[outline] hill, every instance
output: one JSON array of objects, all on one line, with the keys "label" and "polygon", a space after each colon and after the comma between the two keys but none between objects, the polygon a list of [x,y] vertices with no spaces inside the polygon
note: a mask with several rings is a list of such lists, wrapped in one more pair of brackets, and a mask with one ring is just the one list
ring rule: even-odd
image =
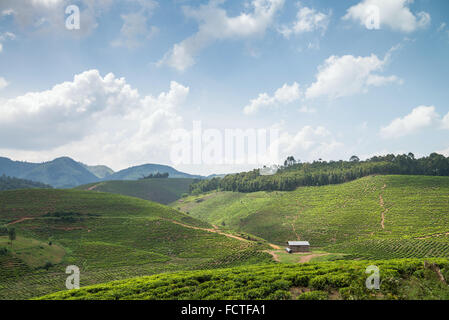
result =
[{"label": "hill", "polygon": [[51,188],[51,186],[38,182],[10,177],[8,177],[4,175],[0,176],[0,191],[11,190],[23,189],[42,188]]},{"label": "hill", "polygon": [[83,184],[98,181],[99,179],[81,164],[67,157],[61,157],[49,162],[39,163],[30,163],[17,161],[13,161],[7,158],[0,158],[0,175],[4,174],[8,176],[35,181],[50,185],[57,188],[69,188]]},{"label": "hill", "polygon": [[385,156],[376,156],[361,162],[358,157],[354,156],[348,161],[318,161],[302,163],[291,156],[286,159],[283,166],[279,166],[253,170],[253,171],[227,175],[223,178],[215,178],[199,181],[191,186],[191,194],[197,194],[214,190],[220,190],[242,192],[271,191],[275,190],[282,191],[290,191],[302,186],[318,186],[343,183],[355,180],[369,175],[380,174],[420,175],[439,176],[449,176],[449,157],[434,153],[418,159],[411,153],[400,155],[389,154]]},{"label": "hill", "polygon": [[189,186],[196,180],[190,179],[175,178],[171,179],[155,178],[156,179],[147,179],[132,181],[108,181],[89,184],[77,187],[78,190],[84,190],[104,192],[125,195],[139,198],[156,202],[163,204],[168,204],[177,200],[180,199],[183,194],[187,194],[189,191]]},{"label": "hill", "polygon": [[203,179],[204,177],[197,175],[192,175],[181,172],[169,166],[154,164],[146,164],[125,169],[114,173],[114,171],[108,167],[103,165],[91,166],[76,161],[68,157],[61,157],[48,162],[40,163],[32,163],[12,160],[7,158],[0,157],[0,176],[4,175],[17,178],[35,181],[50,185],[56,188],[71,188],[91,183],[103,181],[128,180],[137,180],[150,174],[161,173],[169,173],[169,178]]},{"label": "hill", "polygon": [[76,265],[81,269],[82,286],[126,278],[153,274],[162,272],[223,267],[262,262],[272,260],[268,254],[260,251],[265,245],[226,234],[208,224],[165,206],[141,199],[106,193],[71,190],[51,190],[37,189],[0,192],[0,225],[16,229],[17,239],[11,246],[7,244],[7,236],[4,228],[0,228],[0,259],[0,299],[23,299],[38,296],[65,289],[65,266]]},{"label": "hill", "polygon": [[[449,260],[438,259],[428,263],[421,260],[357,261],[342,261],[313,264],[294,265],[276,264],[239,267],[217,270],[186,271],[178,273],[157,275],[108,283],[69,291],[60,292],[43,297],[40,299],[80,299],[113,300],[121,299],[132,300],[136,299],[141,300],[150,299],[155,300],[201,300],[205,299],[222,300],[254,300],[259,299],[280,300],[289,299],[312,300],[333,300],[388,299],[395,300],[438,299],[445,300],[449,299],[449,286],[443,281],[449,277]],[[381,283],[379,290],[368,290],[365,285],[367,275],[364,270],[374,262],[381,271],[380,276]]]},{"label": "hill", "polygon": [[197,175],[192,175],[185,173],[179,171],[169,166],[164,165],[152,164],[143,164],[145,165],[136,166],[125,169],[117,172],[105,178],[104,180],[137,180],[142,178],[151,174],[160,173],[168,173],[170,178],[184,178],[197,179],[201,179],[204,177]]},{"label": "hill", "polygon": [[81,163],[80,164],[82,165],[89,171],[97,177],[97,178],[102,179],[113,174],[114,172],[112,169],[104,165],[101,165],[91,166]]},{"label": "hill", "polygon": [[252,193],[222,192],[211,192],[178,200],[172,206],[190,214],[192,216],[220,226],[224,225],[231,230],[250,233],[282,246],[289,240],[308,240],[314,248],[330,252],[351,254],[348,258],[383,259],[417,257],[447,257],[449,253],[449,221],[446,217],[449,213],[449,177],[411,176],[400,176],[370,176],[344,184],[313,187],[300,187],[293,191],[256,192]]}]

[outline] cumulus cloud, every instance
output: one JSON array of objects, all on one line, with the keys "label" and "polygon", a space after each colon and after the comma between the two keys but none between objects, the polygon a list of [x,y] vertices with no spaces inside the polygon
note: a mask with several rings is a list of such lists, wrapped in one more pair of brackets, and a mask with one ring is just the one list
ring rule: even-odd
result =
[{"label": "cumulus cloud", "polygon": [[117,78],[111,72],[102,78],[97,70],[90,70],[74,76],[73,81],[61,83],[46,91],[28,93],[21,96],[0,102],[0,136],[10,137],[0,141],[0,153],[22,155],[31,159],[44,150],[47,155],[60,156],[61,154],[74,155],[81,160],[107,163],[115,167],[138,163],[150,159],[157,161],[164,161],[169,149],[168,143],[172,130],[181,127],[182,119],[176,109],[184,102],[190,89],[172,81],[169,90],[156,96],[142,96],[126,82],[124,78]]},{"label": "cumulus cloud", "polygon": [[382,71],[389,59],[391,50],[387,54],[383,60],[373,54],[365,57],[348,55],[340,56],[332,56],[327,59],[324,64],[318,67],[318,72],[316,76],[316,81],[308,87],[305,94],[307,99],[315,98],[323,96],[327,96],[330,98],[338,98],[366,92],[370,86],[381,86],[390,83],[402,83],[402,80],[395,76],[383,76],[377,73]]},{"label": "cumulus cloud", "polygon": [[322,126],[312,127],[314,126],[305,126],[300,130],[293,134],[284,131],[280,136],[278,142],[278,148],[281,154],[281,159],[291,155],[295,155],[303,161],[310,161],[317,160],[320,158],[325,159],[330,156],[334,156],[337,154],[342,154],[343,143],[337,141],[329,130]]},{"label": "cumulus cloud", "polygon": [[281,88],[277,89],[273,96],[270,96],[266,93],[262,93],[256,98],[251,100],[249,105],[245,106],[243,112],[248,115],[256,113],[262,108],[273,107],[288,104],[293,102],[299,100],[301,96],[301,92],[298,83],[294,82],[292,85],[284,84]]},{"label": "cumulus cloud", "polygon": [[330,20],[331,14],[330,10],[327,14],[308,7],[300,7],[296,17],[296,21],[290,26],[283,26],[278,30],[284,37],[289,38],[292,34],[296,34],[295,35],[308,32],[319,31],[324,34],[328,27]]},{"label": "cumulus cloud", "polygon": [[414,0],[364,0],[359,3],[349,8],[346,14],[343,18],[345,20],[351,20],[359,22],[361,25],[365,26],[372,13],[372,8],[374,7],[379,9],[379,18],[380,28],[387,26],[393,30],[408,33],[415,31],[418,29],[427,27],[430,23],[431,19],[430,15],[426,12],[411,13],[409,6]]},{"label": "cumulus cloud", "polygon": [[195,64],[195,58],[201,50],[208,46],[216,40],[233,39],[241,39],[263,34],[272,23],[276,14],[283,6],[285,0],[253,0],[251,3],[252,11],[248,12],[243,12],[236,16],[229,16],[227,12],[219,6],[225,1],[219,0],[211,0],[208,4],[202,5],[198,8],[184,7],[184,14],[198,22],[198,32],[179,43],[175,44],[171,50],[165,54],[163,58],[157,63],[159,66],[164,65],[183,71]]},{"label": "cumulus cloud", "polygon": [[429,127],[433,125],[438,121],[439,117],[435,110],[435,106],[418,106],[409,114],[402,118],[398,118],[394,120],[387,126],[381,128],[380,133],[381,137],[386,139],[391,138],[396,138],[408,135],[416,132],[424,128]]}]

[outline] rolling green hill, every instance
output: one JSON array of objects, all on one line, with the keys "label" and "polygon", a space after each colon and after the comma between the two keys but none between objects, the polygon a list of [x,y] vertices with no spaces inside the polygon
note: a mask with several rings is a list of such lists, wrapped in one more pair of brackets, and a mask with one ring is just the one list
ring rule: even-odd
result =
[{"label": "rolling green hill", "polygon": [[[170,274],[164,274],[119,281],[68,291],[60,292],[43,297],[40,299],[80,299],[113,300],[121,299],[132,300],[156,299],[161,300],[198,300],[209,299],[218,300],[293,299],[307,300],[376,299],[438,299],[445,300],[449,299],[449,286],[443,281],[449,277],[449,261],[440,259],[425,263],[423,260],[359,261],[340,261],[315,264],[290,265],[284,264],[271,264],[216,270],[189,271]],[[380,290],[368,290],[365,285],[366,277],[365,268],[375,263],[380,271]]]},{"label": "rolling green hill", "polygon": [[224,267],[272,260],[268,254],[260,251],[264,245],[220,233],[210,225],[165,206],[144,200],[113,194],[73,190],[49,190],[37,189],[33,190],[7,191],[0,192],[0,225],[16,229],[17,238],[11,246],[8,242],[4,228],[0,228],[0,299],[22,299],[38,296],[65,289],[65,268],[69,265],[77,265],[81,271],[81,286],[133,277],[171,271]]},{"label": "rolling green hill", "polygon": [[422,257],[449,257],[449,177],[413,176],[370,176],[344,184],[313,187],[300,187],[293,191],[285,192],[280,191],[247,193],[225,192],[213,192],[181,199],[171,205],[176,208],[188,213],[192,216],[217,225],[223,225],[232,230],[250,233],[280,245],[285,245],[286,241],[299,239],[310,241],[312,247],[329,252],[347,253],[354,258],[379,259]]},{"label": "rolling green hill", "polygon": [[98,183],[94,183],[78,187],[75,189],[83,190],[87,190],[105,192],[130,196],[152,201],[164,204],[168,204],[180,198],[184,193],[188,193],[189,187],[194,181],[194,179],[189,179],[177,178],[171,179],[156,178],[152,179],[147,179],[132,181],[107,181]]}]

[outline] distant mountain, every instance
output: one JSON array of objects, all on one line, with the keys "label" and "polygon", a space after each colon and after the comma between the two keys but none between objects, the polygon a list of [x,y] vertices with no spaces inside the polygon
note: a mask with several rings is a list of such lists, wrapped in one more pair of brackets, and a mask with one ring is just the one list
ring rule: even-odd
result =
[{"label": "distant mountain", "polygon": [[30,180],[50,185],[57,188],[70,188],[76,186],[93,182],[99,181],[100,179],[79,163],[68,157],[62,157],[49,162],[39,163],[30,163],[17,161],[13,161],[7,158],[0,158],[0,175],[5,175],[22,179]]},{"label": "distant mountain", "polygon": [[178,171],[170,166],[154,164],[146,164],[129,168],[116,172],[106,166],[101,165],[95,166],[90,166],[76,161],[68,157],[64,157],[58,158],[52,161],[41,163],[32,163],[12,160],[7,158],[0,157],[0,176],[3,175],[44,183],[56,188],[72,188],[78,186],[101,181],[124,180],[137,180],[152,173],[168,173],[170,178],[179,178],[202,179],[206,178],[198,175],[192,175]]},{"label": "distant mountain", "polygon": [[97,177],[101,179],[105,178],[108,176],[112,175],[114,172],[112,169],[104,165],[101,165],[91,166],[81,163],[80,164],[82,165],[89,171]]},{"label": "distant mountain", "polygon": [[144,165],[136,166],[125,169],[117,172],[103,179],[104,180],[137,180],[150,174],[161,173],[168,173],[170,178],[183,178],[202,179],[205,177],[197,175],[192,175],[178,171],[170,166],[154,164],[146,164]]}]

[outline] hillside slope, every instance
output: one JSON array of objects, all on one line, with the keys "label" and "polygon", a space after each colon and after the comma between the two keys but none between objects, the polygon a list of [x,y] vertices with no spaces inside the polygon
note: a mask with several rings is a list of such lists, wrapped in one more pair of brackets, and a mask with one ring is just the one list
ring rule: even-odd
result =
[{"label": "hillside slope", "polygon": [[350,253],[359,258],[379,259],[436,256],[449,256],[449,177],[409,176],[370,176],[349,183],[316,187],[302,187],[290,192],[259,192],[253,193],[213,192],[181,199],[171,205],[195,217],[217,225],[225,225],[230,229],[254,234],[276,244],[283,245],[289,240],[309,240],[312,246],[332,252]]},{"label": "hillside slope", "polygon": [[189,192],[189,187],[194,181],[194,179],[172,178],[174,179],[157,179],[148,179],[132,181],[107,181],[98,183],[94,183],[77,187],[78,190],[86,190],[104,192],[124,195],[131,196],[164,204],[168,204],[181,198],[182,195]]},{"label": "hillside slope", "polygon": [[[279,264],[263,265],[216,270],[189,271],[179,273],[158,275],[108,283],[80,289],[55,293],[40,299],[86,299],[103,300],[132,299],[143,300],[147,299],[166,300],[201,300],[208,299],[219,300],[292,299],[317,300],[392,299],[438,299],[445,300],[449,299],[449,286],[443,281],[449,277],[449,260],[438,259],[427,263],[421,260],[359,261],[343,261],[314,264],[292,265]],[[379,290],[368,290],[365,285],[366,277],[365,268],[374,263],[381,269],[381,281]],[[436,272],[437,267],[440,273]]]},{"label": "hillside slope", "polygon": [[[213,231],[212,226],[165,206],[136,198],[104,193],[73,190],[22,190],[0,192],[0,226],[15,227],[18,238],[11,246],[6,245],[7,253],[0,255],[0,299],[26,298],[45,294],[65,289],[65,267],[74,264],[80,268],[82,277],[82,286],[86,285],[162,272],[236,265],[271,260],[268,255],[259,251],[259,245],[255,242],[236,239]],[[64,253],[58,250],[58,258],[52,256],[50,248],[54,246],[62,248]],[[7,236],[4,232],[0,237],[0,245],[7,242]]]}]

